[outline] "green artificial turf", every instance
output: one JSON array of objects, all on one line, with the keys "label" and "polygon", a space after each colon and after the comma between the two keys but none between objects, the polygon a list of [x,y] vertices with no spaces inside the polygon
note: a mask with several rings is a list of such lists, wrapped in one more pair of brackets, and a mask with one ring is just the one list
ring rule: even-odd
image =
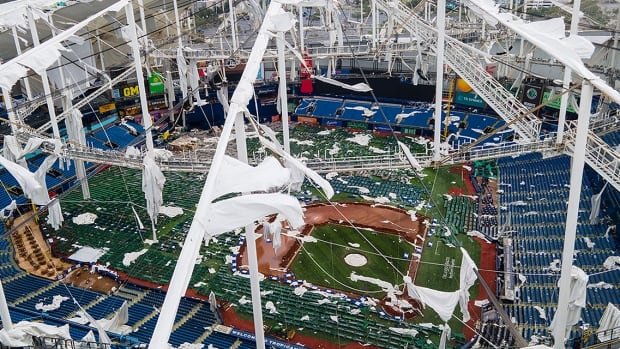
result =
[{"label": "green artificial turf", "polygon": [[[406,274],[410,263],[410,258],[403,257],[406,252],[410,257],[414,247],[404,240],[399,240],[399,236],[366,230],[355,231],[352,227],[338,225],[326,224],[315,227],[312,236],[320,241],[316,242],[306,242],[293,263],[291,269],[298,279],[302,279],[315,284],[348,292],[361,293],[365,292],[377,298],[383,297],[384,293],[379,286],[366,282],[349,280],[352,272],[363,276],[375,278],[394,284],[402,284],[402,274]],[[354,267],[347,265],[343,258],[350,253],[357,253],[366,257],[368,261],[366,265],[359,267]],[[350,247],[349,243],[359,244],[359,248]],[[383,255],[379,255],[370,243]],[[388,259],[393,265],[388,263]]]},{"label": "green artificial turf", "polygon": [[[174,205],[184,208],[184,214],[171,218],[162,215],[158,216],[157,231],[158,243],[152,245],[146,244],[143,240],[152,238],[150,219],[144,207],[144,195],[141,190],[141,171],[111,168],[98,174],[90,180],[92,200],[82,200],[80,191],[76,190],[68,194],[62,202],[64,212],[69,214],[62,228],[57,231],[45,227],[46,237],[54,239],[53,248],[54,253],[68,256],[83,246],[106,249],[106,253],[99,259],[100,263],[107,264],[113,268],[144,280],[165,284],[169,282],[194,213],[194,208],[200,195],[202,180],[195,174],[166,173],[167,182],[163,194],[165,205]],[[213,242],[207,247],[201,247],[202,261],[195,265],[190,286],[202,289],[224,263],[226,255],[231,255],[230,247],[237,245],[239,237],[233,233],[228,233],[219,237],[218,242]],[[71,222],[71,218],[85,212],[95,213],[98,217],[93,225],[77,225]],[[130,266],[121,264],[125,253],[141,251],[148,248],[146,253],[137,258]],[[132,209],[132,204],[145,227],[140,230]]]},{"label": "green artificial turf", "polygon": [[[419,286],[430,288],[441,291],[455,291],[459,288],[460,264],[461,266],[462,253],[458,247],[451,247],[444,243],[438,234],[426,239],[421,259],[422,263],[418,269],[416,274],[414,283]],[[461,234],[455,237],[459,244],[465,249],[476,264],[479,265],[480,261],[480,245],[468,236]],[[435,324],[439,324],[443,322],[435,312],[430,308],[426,307],[423,312],[423,316],[415,319],[415,322],[422,323],[429,322]],[[454,332],[461,332],[463,327],[461,322],[454,318],[448,322]],[[470,288],[470,299],[475,299],[478,294],[478,281]],[[462,316],[458,305],[453,315],[461,319]],[[433,246],[428,246],[430,242]]]},{"label": "green artificial turf", "polygon": [[432,208],[423,212],[421,212],[436,218],[439,218],[445,215],[444,194],[448,193],[450,188],[453,187],[462,188],[464,185],[464,181],[461,175],[450,172],[450,167],[442,167],[438,169],[432,168],[427,168],[423,170],[423,176],[420,178],[415,178],[411,181],[413,185],[425,188],[425,193],[430,193]]}]

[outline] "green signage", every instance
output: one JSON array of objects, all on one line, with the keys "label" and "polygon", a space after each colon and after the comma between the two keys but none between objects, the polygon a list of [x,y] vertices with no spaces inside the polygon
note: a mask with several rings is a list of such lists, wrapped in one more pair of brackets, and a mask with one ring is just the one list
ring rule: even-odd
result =
[{"label": "green signage", "polygon": [[417,134],[416,133],[417,129],[413,128],[404,128],[403,131],[403,133],[413,135]]},{"label": "green signage", "polygon": [[154,72],[149,76],[148,80],[149,86],[149,90],[151,95],[163,94],[164,92],[164,80],[160,73]]},{"label": "green signage", "polygon": [[472,92],[468,93],[460,92],[456,92],[454,103],[457,104],[463,105],[480,108],[485,108],[486,104],[483,99],[480,98],[477,94]]},{"label": "green signage", "polygon": [[368,126],[366,123],[362,122],[350,121],[351,122],[347,122],[347,127],[351,128],[360,129],[364,129],[364,130],[368,128]]},{"label": "green signage", "polygon": [[[561,101],[561,98],[557,98],[553,100],[553,101],[546,105],[546,107],[560,110]],[[551,92],[546,90],[543,94],[543,95],[542,103],[546,103],[549,100]],[[575,109],[572,107],[570,103],[568,103],[567,107],[567,111],[572,113],[576,113]]]}]

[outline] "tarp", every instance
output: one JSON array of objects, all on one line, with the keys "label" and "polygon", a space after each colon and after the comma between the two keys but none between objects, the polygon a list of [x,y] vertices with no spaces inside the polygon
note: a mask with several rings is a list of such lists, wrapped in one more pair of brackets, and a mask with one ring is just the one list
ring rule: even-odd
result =
[{"label": "tarp", "polygon": [[67,258],[70,260],[75,261],[79,263],[96,263],[100,257],[106,253],[106,251],[101,249],[97,249],[89,246],[84,246],[74,253]]}]

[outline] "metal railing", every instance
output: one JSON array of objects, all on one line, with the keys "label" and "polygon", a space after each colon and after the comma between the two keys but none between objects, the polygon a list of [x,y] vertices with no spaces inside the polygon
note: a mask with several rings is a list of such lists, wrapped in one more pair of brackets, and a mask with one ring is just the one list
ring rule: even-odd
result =
[{"label": "metal railing", "polygon": [[[446,61],[462,78],[466,80],[478,95],[507,122],[511,122],[518,118],[524,118],[511,127],[522,137],[531,140],[537,140],[542,122],[534,115],[514,96],[508,91],[492,76],[482,67],[481,62],[473,57],[480,57],[480,51],[448,36],[447,36],[445,42],[445,54]],[[422,41],[431,46],[437,39],[436,29],[427,24],[415,15],[412,11],[399,1],[388,2],[384,0],[377,0],[377,5],[392,14],[399,23]]]},{"label": "metal railing", "polygon": [[[589,129],[586,144],[585,162],[591,167],[608,182],[614,186],[618,190],[620,190],[620,154],[609,146],[609,145]],[[567,128],[565,145],[570,155],[574,150],[576,131],[576,123],[572,121],[567,123]]]}]

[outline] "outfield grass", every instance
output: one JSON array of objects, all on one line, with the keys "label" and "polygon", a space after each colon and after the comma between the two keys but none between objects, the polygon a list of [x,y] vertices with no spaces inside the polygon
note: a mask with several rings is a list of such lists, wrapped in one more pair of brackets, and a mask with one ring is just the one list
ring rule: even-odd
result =
[{"label": "outfield grass", "polygon": [[424,176],[420,179],[416,178],[411,181],[414,185],[422,187],[423,185],[431,195],[433,207],[430,209],[419,213],[428,215],[437,218],[445,215],[445,211],[443,194],[448,193],[450,188],[454,186],[459,188],[464,186],[464,182],[460,175],[450,172],[450,167],[442,167],[438,169],[432,168],[425,168],[423,171]]},{"label": "outfield grass", "polygon": [[[422,263],[418,269],[414,283],[419,286],[430,288],[442,291],[456,291],[459,287],[460,266],[461,264],[462,254],[459,248],[455,247],[451,247],[444,244],[438,236],[434,236],[426,239],[426,243],[421,257]],[[480,245],[468,236],[461,234],[456,237],[459,242],[469,254],[475,263],[479,266],[480,258]],[[428,322],[439,324],[443,322],[435,312],[430,308],[426,307],[423,312],[423,316],[416,318],[416,322],[423,323]],[[461,332],[463,327],[461,322],[453,318],[448,322],[454,332]],[[470,288],[470,299],[475,299],[478,294],[478,281]],[[454,316],[461,318],[460,308],[457,306],[454,313]],[[433,246],[427,246],[430,241]]]},{"label": "outfield grass", "polygon": [[[349,292],[364,293],[379,298],[384,296],[384,292],[376,285],[361,281],[355,282],[350,280],[350,272],[355,272],[359,275],[376,278],[395,284],[402,284],[402,278],[401,274],[406,274],[411,258],[402,258],[406,252],[410,257],[414,247],[404,240],[399,241],[399,236],[366,230],[360,230],[361,234],[350,227],[338,225],[327,224],[316,227],[311,235],[320,241],[312,243],[304,243],[303,248],[292,264],[291,269],[298,279],[302,279],[317,285]],[[350,253],[357,253],[366,257],[368,261],[366,265],[359,267],[354,267],[347,265],[343,258]],[[366,241],[364,237],[378,249],[383,256],[378,255],[371,245]],[[349,243],[359,244],[359,248],[350,247]],[[388,263],[386,259],[392,263],[398,271]]]}]

